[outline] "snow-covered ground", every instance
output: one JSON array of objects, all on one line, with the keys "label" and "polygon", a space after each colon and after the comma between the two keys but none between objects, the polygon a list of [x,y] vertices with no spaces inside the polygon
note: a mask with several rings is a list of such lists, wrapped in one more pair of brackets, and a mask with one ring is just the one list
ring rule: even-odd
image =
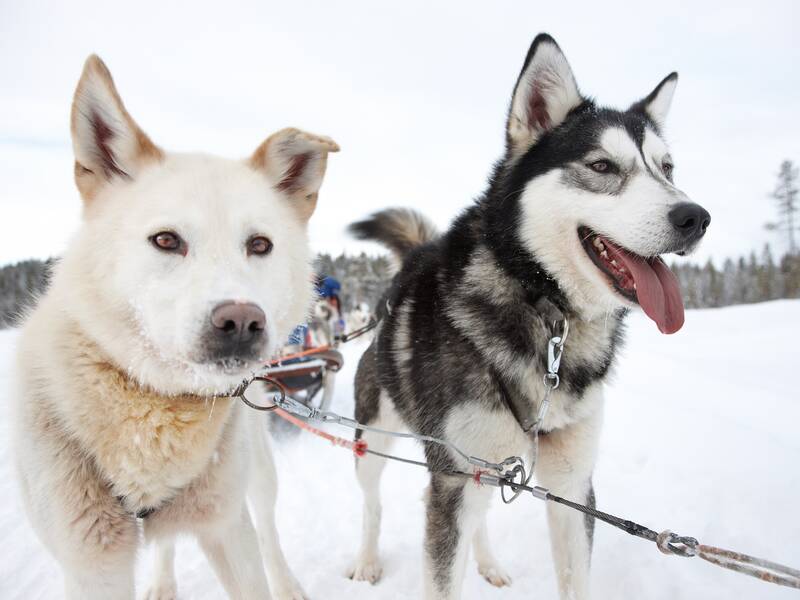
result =
[{"label": "snow-covered ground", "polygon": [[[660,530],[668,528],[709,543],[800,566],[800,397],[798,393],[800,301],[782,301],[758,305],[688,312],[685,328],[675,336],[660,336],[652,322],[637,314],[630,318],[630,335],[615,380],[608,390],[605,428],[595,482],[600,508]],[[422,492],[426,482],[425,473],[414,467],[391,463],[384,478],[384,526],[381,543],[385,574],[377,586],[349,581],[343,575],[357,547],[360,525],[360,499],[349,454],[307,434],[290,434],[275,439],[274,450],[280,474],[279,525],[287,557],[311,598],[408,599],[421,597]],[[796,599],[797,592],[716,568],[701,560],[663,556],[653,545],[598,522],[592,568],[595,599]],[[496,500],[489,517],[496,554],[514,579],[511,588],[493,589],[470,566],[465,585],[465,599],[557,598],[542,503],[525,496],[509,507]],[[61,597],[60,573],[27,526],[15,489],[6,442],[0,445],[0,598],[48,599]],[[193,541],[186,539],[178,545],[178,582],[182,599],[224,598],[222,591]],[[0,332],[0,440],[7,440],[7,393],[16,331]],[[363,344],[359,341],[345,348],[347,364],[338,381],[334,410],[352,414],[352,376]],[[149,570],[149,551],[141,552],[139,585]],[[419,450],[410,443],[397,445],[398,454],[419,457]]]}]

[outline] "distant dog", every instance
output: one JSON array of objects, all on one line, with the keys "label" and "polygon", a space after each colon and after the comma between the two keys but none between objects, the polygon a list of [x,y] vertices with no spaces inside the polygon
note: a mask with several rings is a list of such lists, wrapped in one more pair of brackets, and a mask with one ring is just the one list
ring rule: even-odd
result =
[{"label": "distant dog", "polygon": [[373,316],[367,303],[361,302],[352,310],[347,314],[347,331],[355,331],[368,325]]},{"label": "distant dog", "polygon": [[[622,319],[627,309],[639,305],[664,333],[674,333],[684,324],[683,304],[676,279],[658,255],[690,252],[703,237],[711,217],[702,207],[693,203],[673,184],[673,162],[661,134],[678,76],[671,73],[651,93],[624,112],[600,107],[580,94],[568,62],[553,39],[543,34],[534,39],[515,87],[506,124],[506,152],[492,174],[487,191],[440,238],[420,215],[400,209],[387,210],[351,227],[357,237],[381,242],[405,260],[388,294],[388,308],[375,339],[360,361],[356,378],[356,418],[366,424],[391,429],[404,426],[416,432],[447,439],[471,455],[498,462],[510,456],[530,456],[532,443],[520,423],[535,418],[545,390],[543,381],[554,320],[567,316],[570,326],[560,371],[561,380],[544,423],[535,475],[539,483],[561,496],[594,505],[592,476],[602,417],[602,388],[622,338]],[[480,573],[495,586],[511,583],[490,552],[485,517],[492,491],[444,474],[432,473],[427,499],[425,598],[458,599],[471,541]],[[589,565],[594,520],[550,502],[547,509],[559,590],[563,599],[583,600],[589,596]],[[370,456],[357,460],[357,475],[364,492],[363,540],[351,577],[375,582],[382,573],[377,551],[380,522],[379,478],[386,460]],[[470,469],[463,459],[441,446],[425,444],[426,461],[436,470]],[[368,432],[363,437],[377,451],[387,452],[392,439]]]},{"label": "distant dog", "polygon": [[334,305],[326,299],[320,297],[314,305],[311,318],[309,324],[312,346],[333,345],[335,341],[336,330],[337,324],[340,318],[338,311]]},{"label": "distant dog", "polygon": [[[303,598],[281,552],[274,523],[275,469],[262,425],[225,394],[275,351],[296,324],[306,319],[313,294],[306,224],[315,207],[328,153],[339,149],[333,141],[290,128],[267,138],[247,160],[228,160],[207,155],[166,153],[152,142],[126,111],[105,65],[95,55],[87,61],[73,100],[72,123],[76,183],[84,202],[84,222],[54,272],[51,288],[26,320],[19,346],[14,444],[23,496],[33,528],[63,568],[67,599],[130,599],[134,593],[134,564],[140,533],[159,544],[156,580],[146,596],[154,600],[175,597],[172,539],[182,531],[195,535],[230,597],[264,599],[270,595],[260,556],[257,535],[245,505],[245,492],[251,493],[268,573],[277,598]],[[247,482],[251,462],[257,475]]]},{"label": "distant dog", "polygon": [[[309,332],[312,347],[335,346],[337,342],[336,338],[338,325],[340,318],[338,310],[335,305],[325,298],[319,298],[314,305],[309,323]],[[328,410],[332,403],[336,379],[336,372],[325,368],[322,380],[322,393],[319,406],[320,410]]]}]

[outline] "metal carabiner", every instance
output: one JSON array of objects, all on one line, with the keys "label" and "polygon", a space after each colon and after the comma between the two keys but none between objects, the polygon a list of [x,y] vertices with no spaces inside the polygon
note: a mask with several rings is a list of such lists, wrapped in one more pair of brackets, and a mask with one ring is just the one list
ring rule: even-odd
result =
[{"label": "metal carabiner", "polygon": [[[566,341],[569,334],[569,321],[565,316],[561,321],[562,330],[560,337],[561,338],[560,345],[563,346]],[[554,331],[555,329],[555,324],[554,325]]]},{"label": "metal carabiner", "polygon": [[561,336],[554,336],[549,340],[548,347],[548,374],[556,374],[560,368],[560,364],[563,351],[563,344]]},{"label": "metal carabiner", "polygon": [[560,335],[553,335],[550,339],[548,345],[548,374],[555,375],[559,371],[564,345],[569,333],[569,322],[565,317],[561,322],[562,327]]}]

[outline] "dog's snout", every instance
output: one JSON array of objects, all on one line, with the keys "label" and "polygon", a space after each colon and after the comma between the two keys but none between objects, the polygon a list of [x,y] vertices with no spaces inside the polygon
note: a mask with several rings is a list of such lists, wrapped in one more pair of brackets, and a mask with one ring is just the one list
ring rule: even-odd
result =
[{"label": "dog's snout", "polygon": [[689,241],[695,241],[700,239],[705,233],[710,223],[711,218],[709,213],[701,206],[695,203],[686,202],[678,204],[671,209],[668,215],[670,221],[674,228],[684,237]]},{"label": "dog's snout", "polygon": [[203,360],[228,365],[238,364],[257,359],[265,349],[267,338],[265,312],[255,303],[229,300],[216,305],[211,312],[209,321],[204,334],[203,347]]},{"label": "dog's snout", "polygon": [[262,309],[253,303],[243,303],[230,301],[222,303],[215,307],[211,314],[211,321],[214,328],[219,335],[234,339],[239,342],[249,342],[260,336],[265,329],[266,317]]}]

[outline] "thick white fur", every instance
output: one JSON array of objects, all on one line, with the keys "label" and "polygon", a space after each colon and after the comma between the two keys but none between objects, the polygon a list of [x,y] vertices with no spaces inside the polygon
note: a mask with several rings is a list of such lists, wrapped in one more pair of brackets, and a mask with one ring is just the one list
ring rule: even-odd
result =
[{"label": "thick white fur", "polygon": [[[382,574],[382,567],[379,557],[378,546],[380,531],[382,508],[380,498],[380,481],[387,459],[373,455],[366,455],[357,460],[356,474],[363,493],[364,502],[362,516],[362,541],[354,563],[347,573],[350,578],[359,581],[367,581],[373,584],[377,583]],[[401,431],[406,428],[388,396],[381,394],[378,416],[371,425],[377,428],[394,431]],[[362,438],[369,448],[380,453],[389,453],[395,441],[393,437],[364,430]]]},{"label": "thick white fur", "polygon": [[[268,316],[266,326],[268,346],[264,347],[264,358],[272,354],[297,322],[305,321],[311,296],[311,271],[306,229],[288,201],[275,192],[266,177],[250,168],[246,163],[202,155],[167,155],[162,163],[147,168],[130,183],[115,182],[97,196],[86,211],[87,220],[56,270],[52,293],[60,295],[64,307],[131,377],[166,394],[189,390],[206,394],[227,391],[242,373],[227,374],[196,360],[202,351],[202,336],[211,309],[224,299],[257,303]],[[177,231],[189,244],[186,258],[155,251],[147,237],[166,229]],[[274,251],[266,257],[248,257],[243,248],[248,237],[255,234],[264,235],[274,243]],[[127,324],[126,335],[120,335],[120,323]]]},{"label": "thick white fur", "polygon": [[[267,433],[261,415],[252,412],[247,415],[247,434],[250,453],[250,470],[249,485],[246,492],[255,523],[258,540],[271,588],[272,597],[281,600],[305,600],[305,593],[289,567],[282,550],[276,525],[275,507],[278,487],[277,474]],[[175,550],[173,536],[169,536],[155,540],[156,550],[152,580],[149,586],[141,600],[173,600],[176,596],[177,586],[174,573]]]},{"label": "thick white fur", "polygon": [[[312,296],[311,271],[306,222],[315,202],[327,152],[337,149],[332,141],[293,130],[283,130],[269,140],[305,139],[303,152],[316,152],[313,175],[294,169],[302,180],[290,193],[279,190],[281,174],[269,161],[276,151],[269,141],[251,159],[238,161],[197,154],[168,154],[154,146],[128,115],[101,60],[90,57],[76,92],[72,121],[77,183],[85,201],[84,222],[56,267],[50,289],[26,320],[18,349],[18,387],[12,431],[21,488],[32,525],[64,570],[67,599],[131,599],[134,594],[133,567],[141,529],[132,513],[147,507],[158,510],[144,520],[144,539],[158,542],[156,578],[145,596],[151,600],[175,597],[172,538],[183,531],[196,536],[230,598],[270,598],[255,531],[245,501],[251,467],[256,476],[249,484],[266,564],[276,597],[296,600],[304,596],[281,554],[274,519],[276,484],[272,457],[257,415],[244,414],[234,400],[221,396],[257,367],[257,361],[238,368],[214,366],[203,361],[203,333],[214,305],[229,300],[255,303],[265,312],[267,337],[260,354],[268,358],[296,324],[306,318]],[[188,243],[185,255],[157,250],[147,238],[166,229],[177,233]],[[251,235],[267,236],[275,246],[268,256],[248,256],[245,244]],[[98,137],[97,114],[110,134]],[[314,199],[298,208],[298,200]]]}]

